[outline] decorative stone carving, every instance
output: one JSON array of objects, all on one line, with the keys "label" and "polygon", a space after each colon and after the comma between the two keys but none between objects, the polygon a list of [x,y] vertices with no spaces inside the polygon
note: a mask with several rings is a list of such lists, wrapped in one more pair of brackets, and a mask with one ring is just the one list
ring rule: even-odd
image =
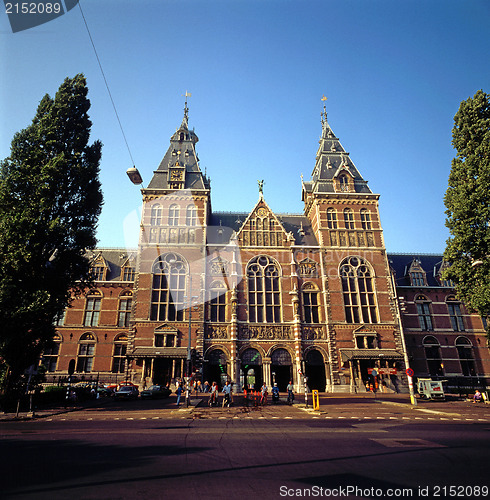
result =
[{"label": "decorative stone carving", "polygon": [[245,340],[276,340],[280,339],[287,340],[293,340],[293,335],[290,326],[286,325],[240,325],[239,332],[239,338]]},{"label": "decorative stone carving", "polygon": [[227,339],[228,337],[228,330],[226,326],[208,325],[207,326],[207,338],[212,339]]},{"label": "decorative stone carving", "polygon": [[324,332],[322,327],[303,327],[303,339],[306,340],[321,340],[325,339],[325,337]]},{"label": "decorative stone carving", "polygon": [[299,262],[298,267],[300,277],[315,277],[318,275],[317,270],[316,262],[311,259],[307,258]]}]

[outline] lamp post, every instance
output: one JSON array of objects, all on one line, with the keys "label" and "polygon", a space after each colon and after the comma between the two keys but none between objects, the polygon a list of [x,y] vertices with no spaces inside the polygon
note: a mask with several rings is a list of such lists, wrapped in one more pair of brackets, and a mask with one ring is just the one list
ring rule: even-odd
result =
[{"label": "lamp post", "polygon": [[404,360],[408,382],[410,398],[412,406],[417,406],[417,402],[415,398],[412,376],[408,373],[410,368],[408,354],[405,341],[401,315],[400,310],[400,301],[404,297],[398,297],[395,284],[393,275],[391,275],[392,286],[393,290],[393,298],[395,303],[395,307],[396,319],[399,325]]}]

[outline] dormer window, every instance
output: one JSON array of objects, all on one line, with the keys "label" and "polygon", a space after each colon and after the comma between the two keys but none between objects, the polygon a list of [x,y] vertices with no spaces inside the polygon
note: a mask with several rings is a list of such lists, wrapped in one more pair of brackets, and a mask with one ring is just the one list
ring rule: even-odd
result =
[{"label": "dormer window", "polygon": [[420,261],[418,259],[414,259],[411,264],[408,272],[410,280],[411,286],[420,287],[427,286],[426,274],[424,270],[421,265]]},{"label": "dormer window", "polygon": [[348,177],[345,175],[340,175],[339,178],[340,191],[343,192],[348,192],[349,190],[349,186]]}]

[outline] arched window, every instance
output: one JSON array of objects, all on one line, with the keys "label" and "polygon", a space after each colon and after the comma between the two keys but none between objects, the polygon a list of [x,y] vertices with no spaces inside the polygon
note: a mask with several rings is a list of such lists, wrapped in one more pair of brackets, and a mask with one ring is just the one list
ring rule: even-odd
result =
[{"label": "arched window", "polygon": [[159,204],[154,204],[151,208],[150,226],[160,226],[162,222],[162,206]]},{"label": "arched window", "polygon": [[169,207],[168,225],[171,226],[177,226],[179,223],[179,206],[175,204],[174,204]]},{"label": "arched window", "polygon": [[168,321],[182,321],[184,318],[186,281],[187,267],[183,259],[180,255],[173,253],[168,253],[159,257],[153,266],[151,310],[150,316],[151,320]]},{"label": "arched window", "polygon": [[430,306],[430,302],[424,295],[420,295],[415,298],[419,320],[420,326],[422,331],[433,331],[433,323],[431,315]]},{"label": "arched window", "polygon": [[259,351],[253,348],[247,348],[243,353],[241,357],[242,363],[244,365],[261,365],[262,363],[262,359],[260,354]]},{"label": "arched window", "polygon": [[55,372],[59,356],[60,346],[62,340],[60,335],[55,334],[53,338],[51,343],[44,349],[41,361],[41,365],[45,367],[47,372]]},{"label": "arched window", "polygon": [[457,349],[463,376],[476,376],[475,363],[473,353],[473,346],[469,340],[465,337],[460,337],[456,338],[455,344]]},{"label": "arched window", "polygon": [[347,323],[377,323],[378,319],[375,294],[371,269],[364,260],[358,257],[349,257],[342,262],[340,269],[340,273],[342,282],[343,295],[346,318]]},{"label": "arched window", "polygon": [[101,291],[95,290],[91,290],[87,296],[86,301],[84,320],[84,326],[98,326],[101,307],[102,295]]},{"label": "arched window", "polygon": [[94,335],[91,333],[84,333],[80,338],[78,351],[76,371],[82,373],[87,372],[87,373],[92,371],[95,351],[95,344],[96,340]]},{"label": "arched window", "polygon": [[120,295],[118,315],[118,321],[117,325],[120,327],[128,327],[129,325],[131,311],[132,305],[132,291],[125,291]]},{"label": "arched window", "polygon": [[354,214],[352,209],[348,208],[344,210],[344,216],[345,228],[348,229],[353,229],[355,228],[354,221]]},{"label": "arched window", "polygon": [[196,226],[197,224],[197,207],[194,205],[190,205],[187,207],[186,214],[186,225],[189,226]]},{"label": "arched window", "polygon": [[465,331],[462,312],[461,311],[461,306],[460,302],[456,300],[455,296],[451,296],[447,298],[447,305],[449,313],[451,324],[453,331],[458,331],[460,332]]},{"label": "arched window", "polygon": [[124,373],[125,367],[127,348],[128,338],[126,334],[122,333],[117,336],[114,341],[113,357],[112,368],[112,373]]},{"label": "arched window", "polygon": [[214,282],[211,287],[210,294],[209,308],[210,312],[210,322],[226,322],[226,295],[227,289],[224,283],[220,282]]},{"label": "arched window", "polygon": [[303,310],[305,323],[320,323],[319,314],[319,291],[317,287],[312,283],[305,283],[302,288]]},{"label": "arched window", "polygon": [[423,345],[425,349],[425,354],[427,362],[429,373],[432,376],[444,376],[443,365],[441,358],[440,347],[439,341],[433,336],[426,336],[423,340]]},{"label": "arched window", "polygon": [[249,322],[281,322],[281,307],[279,275],[279,270],[273,259],[267,256],[258,256],[249,263],[247,268],[249,304]]},{"label": "arched window", "polygon": [[328,208],[327,211],[327,224],[329,229],[336,229],[338,228],[337,219],[337,213],[335,209],[333,208]]},{"label": "arched window", "polygon": [[371,216],[370,212],[366,209],[361,209],[360,213],[361,221],[361,225],[363,229],[369,230],[372,228],[371,225]]}]

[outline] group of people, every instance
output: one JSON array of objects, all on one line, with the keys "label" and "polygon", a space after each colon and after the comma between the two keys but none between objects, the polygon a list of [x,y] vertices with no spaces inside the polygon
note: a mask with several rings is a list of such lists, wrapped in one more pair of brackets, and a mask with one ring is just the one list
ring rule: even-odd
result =
[{"label": "group of people", "polygon": [[[178,382],[176,392],[177,398],[176,405],[180,406],[182,395],[185,393],[187,404],[189,404],[189,398],[191,391],[191,387],[196,391],[196,395],[199,392],[210,393],[210,395],[208,403],[210,407],[218,405],[218,401],[219,389],[217,384],[214,380],[211,385],[206,381],[203,386],[200,381],[196,381],[191,384],[189,380],[187,383]],[[227,381],[222,390],[223,396],[222,407],[226,406],[230,407],[233,401],[232,381]],[[268,392],[268,386],[264,383],[262,386],[260,393],[260,404],[264,406],[267,402]],[[288,404],[292,404],[294,400],[294,387],[291,380],[287,387],[288,398],[287,399]],[[273,403],[277,403],[279,400],[279,389],[277,383],[275,383],[271,390]]]}]

